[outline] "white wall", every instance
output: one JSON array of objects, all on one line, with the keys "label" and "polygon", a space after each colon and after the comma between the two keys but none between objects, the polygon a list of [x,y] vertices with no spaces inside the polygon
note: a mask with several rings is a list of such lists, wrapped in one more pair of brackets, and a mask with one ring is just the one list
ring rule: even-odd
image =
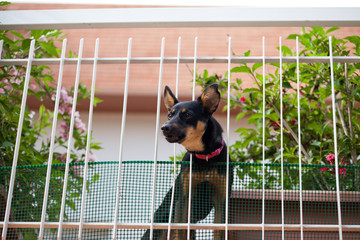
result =
[{"label": "white wall", "polygon": [[[149,114],[127,113],[126,126],[124,138],[124,145],[123,160],[154,160],[155,133],[156,118],[155,113]],[[119,149],[121,122],[122,118],[120,113],[96,113],[95,111],[93,118],[93,124],[92,128],[94,133],[94,141],[101,142],[103,149],[96,151],[95,154],[97,161],[111,161],[119,159]],[[158,160],[169,160],[169,156],[173,156],[173,144],[167,143],[160,130],[159,134],[158,155]],[[237,135],[234,131],[238,128],[247,126],[246,119],[237,123],[233,117],[230,123],[230,144],[234,143]],[[216,118],[220,123],[224,130],[224,138],[226,141],[226,116],[217,116]],[[81,113],[81,117],[84,123],[87,123],[87,113]],[[160,127],[166,120],[166,114],[161,114]],[[177,152],[179,152],[184,149],[179,146]]]}]

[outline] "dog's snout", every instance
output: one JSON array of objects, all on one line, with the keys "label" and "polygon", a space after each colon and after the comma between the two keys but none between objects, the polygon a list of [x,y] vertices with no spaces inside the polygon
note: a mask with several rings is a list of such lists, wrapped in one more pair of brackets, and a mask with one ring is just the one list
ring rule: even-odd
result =
[{"label": "dog's snout", "polygon": [[170,126],[171,128],[170,124],[164,124],[161,128],[161,129],[164,133],[168,133],[170,130]]}]

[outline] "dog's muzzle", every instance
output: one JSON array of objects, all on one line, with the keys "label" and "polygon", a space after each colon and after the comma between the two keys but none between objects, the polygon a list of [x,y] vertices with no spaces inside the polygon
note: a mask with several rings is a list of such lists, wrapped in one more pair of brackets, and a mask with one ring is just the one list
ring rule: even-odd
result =
[{"label": "dog's muzzle", "polygon": [[178,142],[176,143],[180,143],[184,137],[184,135],[176,130],[178,128],[174,128],[171,124],[165,123],[161,128],[161,129],[163,132],[163,134],[168,142],[173,143]]}]

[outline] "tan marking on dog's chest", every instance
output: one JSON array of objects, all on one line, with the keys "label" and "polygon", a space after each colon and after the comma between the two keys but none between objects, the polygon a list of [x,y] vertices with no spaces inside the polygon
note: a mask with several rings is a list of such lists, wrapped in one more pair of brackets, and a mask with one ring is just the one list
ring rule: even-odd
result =
[{"label": "tan marking on dog's chest", "polygon": [[204,123],[200,121],[197,124],[196,128],[190,127],[187,128],[186,132],[186,136],[185,140],[180,144],[182,145],[189,151],[203,151],[204,149],[204,145],[202,141],[202,137],[205,131],[205,123]]}]

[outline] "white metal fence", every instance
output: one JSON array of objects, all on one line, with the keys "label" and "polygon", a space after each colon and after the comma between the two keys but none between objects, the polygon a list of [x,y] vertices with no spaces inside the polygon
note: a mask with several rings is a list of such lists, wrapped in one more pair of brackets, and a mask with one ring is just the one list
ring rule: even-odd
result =
[{"label": "white metal fence", "polygon": [[[178,56],[164,57],[165,38],[161,43],[161,52],[159,57],[132,57],[132,38],[128,42],[127,57],[119,57],[103,58],[98,56],[99,46],[99,38],[96,42],[94,58],[82,58],[83,40],[80,41],[78,58],[65,58],[67,40],[63,41],[61,57],[56,59],[34,59],[33,55],[35,42],[31,42],[29,58],[25,59],[0,59],[0,65],[27,65],[20,117],[17,132],[11,177],[8,192],[5,218],[0,224],[2,230],[2,239],[5,240],[8,228],[40,228],[38,238],[42,239],[46,228],[57,228],[57,238],[62,239],[62,229],[67,228],[79,229],[77,238],[82,239],[82,229],[113,229],[113,239],[116,239],[116,229],[151,229],[151,237],[154,229],[187,229],[190,238],[190,229],[218,229],[225,230],[227,240],[229,230],[261,230],[263,240],[265,231],[281,230],[283,240],[285,231],[300,231],[302,240],[304,231],[338,231],[339,239],[343,239],[342,231],[349,231],[360,232],[360,225],[343,225],[342,220],[338,165],[336,124],[334,129],[336,188],[336,194],[338,223],[334,225],[303,224],[302,205],[301,164],[299,164],[300,188],[300,224],[284,224],[284,189],[281,188],[282,224],[265,224],[265,166],[265,104],[263,106],[263,159],[262,224],[229,224],[229,201],[226,201],[226,219],[224,224],[191,224],[189,216],[188,223],[183,224],[175,223],[162,224],[154,222],[157,155],[163,65],[168,64],[177,64],[176,82],[178,86],[179,64],[194,63],[194,80],[197,63],[227,63],[229,74],[232,63],[263,63],[263,77],[266,70],[266,63],[280,63],[280,79],[282,79],[282,63],[296,63],[298,68],[300,63],[316,62],[329,63],[347,63],[360,62],[360,57],[348,57],[332,56],[331,43],[331,37],[329,40],[330,56],[299,57],[298,42],[296,42],[298,56],[286,57],[281,55],[281,37],[279,42],[280,46],[279,56],[265,56],[265,39],[263,39],[263,55],[256,57],[236,57],[231,54],[231,36],[228,41],[228,55],[223,57],[205,56],[197,56],[197,39],[195,39],[194,57],[181,57],[181,38],[178,39]],[[152,196],[151,222],[147,224],[139,223],[123,223],[118,221],[120,191],[116,191],[116,204],[112,223],[106,222],[84,222],[85,207],[87,194],[86,187],[87,182],[83,181],[80,222],[63,222],[65,204],[66,188],[65,184],[62,195],[62,208],[59,222],[46,222],[46,208],[48,199],[53,147],[57,119],[54,117],[51,137],[51,142],[42,212],[40,222],[13,222],[9,220],[23,121],[32,64],[59,64],[60,68],[59,73],[54,113],[56,117],[59,106],[59,97],[63,74],[63,68],[65,64],[77,64],[75,88],[74,94],[77,94],[81,64],[93,64],[93,70],[91,90],[91,100],[89,112],[88,137],[91,131],[97,64],[117,63],[126,65],[123,110],[121,128],[119,162],[117,182],[117,189],[121,189],[122,156],[126,115],[130,66],[137,63],[154,63],[159,64],[159,73],[156,120]],[[356,8],[333,9],[329,8],[313,9],[260,9],[220,8],[188,8],[160,8],[158,9],[117,9],[71,10],[24,11],[6,11],[0,13],[0,29],[5,30],[29,29],[68,28],[118,28],[157,27],[161,28],[172,27],[227,27],[288,26],[360,26],[360,9]],[[334,81],[333,70],[331,67],[333,122],[336,122]],[[69,142],[70,150],[72,132],[76,107],[76,96],[74,96]],[[84,179],[88,177],[88,158],[90,139],[87,139]],[[230,112],[230,106],[227,107],[227,140],[229,140]],[[65,183],[68,177],[69,167],[69,153],[68,151],[65,175]],[[265,102],[265,77],[264,78],[263,97]],[[228,104],[230,104],[230,84],[228,90]],[[299,123],[298,128],[298,139],[301,139]],[[2,41],[0,41],[0,54],[2,50]],[[300,111],[300,102],[298,98],[298,111]],[[195,99],[195,86],[192,95]],[[302,157],[299,150],[299,163]],[[283,155],[280,162],[283,166]],[[282,80],[279,86],[282,90]],[[281,121],[281,131],[284,123]],[[299,70],[297,76],[299,84]],[[300,124],[300,112],[298,121]]]}]

